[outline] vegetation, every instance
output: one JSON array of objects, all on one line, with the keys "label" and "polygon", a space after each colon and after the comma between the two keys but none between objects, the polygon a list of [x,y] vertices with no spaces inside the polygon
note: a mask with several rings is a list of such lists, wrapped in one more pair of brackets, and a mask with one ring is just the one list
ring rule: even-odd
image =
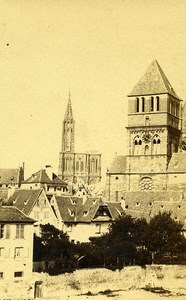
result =
[{"label": "vegetation", "polygon": [[[182,225],[171,218],[170,213],[163,212],[157,215],[151,219],[149,223],[144,219],[135,219],[128,215],[124,215],[113,222],[110,227],[108,233],[98,238],[94,238],[88,243],[74,243],[70,242],[68,235],[49,224],[41,226],[41,237],[35,237],[34,246],[34,261],[45,261],[47,265],[47,271],[51,274],[55,274],[70,270],[77,268],[98,267],[121,268],[125,265],[137,264],[142,265],[153,263],[186,263],[186,240],[182,233]],[[55,262],[53,268],[50,268],[48,262],[51,261]]]}]

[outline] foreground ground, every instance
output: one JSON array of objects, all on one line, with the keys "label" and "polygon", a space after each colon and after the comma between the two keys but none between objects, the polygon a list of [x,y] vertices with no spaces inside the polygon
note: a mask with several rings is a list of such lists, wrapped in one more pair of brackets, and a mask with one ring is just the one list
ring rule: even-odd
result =
[{"label": "foreground ground", "polygon": [[91,300],[99,300],[113,298],[111,299],[132,300],[143,300],[147,299],[152,300],[160,299],[162,300],[168,298],[172,300],[186,299],[186,266],[151,265],[143,267],[135,266],[127,267],[119,271],[113,271],[105,269],[90,269],[78,270],[73,273],[54,276],[50,276],[45,273],[40,274],[38,273],[34,273],[34,280],[42,280],[42,295],[41,299],[62,300]]}]

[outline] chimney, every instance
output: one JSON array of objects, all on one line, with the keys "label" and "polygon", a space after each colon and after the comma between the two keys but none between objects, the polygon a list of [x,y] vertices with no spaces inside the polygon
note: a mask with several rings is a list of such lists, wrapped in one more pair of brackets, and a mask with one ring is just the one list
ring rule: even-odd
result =
[{"label": "chimney", "polygon": [[46,173],[51,181],[52,179],[53,181],[53,169],[51,165],[45,165],[45,169]]}]

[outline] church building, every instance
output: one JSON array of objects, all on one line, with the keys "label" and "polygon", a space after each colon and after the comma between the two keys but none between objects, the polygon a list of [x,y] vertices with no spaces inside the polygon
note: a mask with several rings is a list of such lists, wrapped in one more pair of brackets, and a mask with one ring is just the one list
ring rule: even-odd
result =
[{"label": "church building", "polygon": [[62,131],[62,138],[61,151],[59,155],[59,175],[58,175],[61,179],[70,183],[76,183],[80,181],[88,185],[98,183],[101,179],[101,154],[93,153],[75,153],[75,121],[73,115],[71,99],[71,96],[69,92],[69,97],[63,122]]},{"label": "church building", "polygon": [[[116,156],[111,167],[107,173],[107,179],[105,195],[109,201],[114,201],[123,202],[126,210],[133,215],[141,216],[145,212],[149,215],[163,209],[170,210],[174,209],[168,204],[175,205],[180,209],[183,205],[178,201],[185,202],[186,194],[186,152],[184,152],[184,136],[186,131],[182,132],[184,120],[182,122],[182,116],[186,115],[182,108],[182,100],[179,98],[156,60],[154,60],[149,67],[144,75],[134,87],[132,91],[128,96],[128,124],[126,128],[128,138],[127,151],[127,155]],[[184,202],[186,218],[186,207]]]}]

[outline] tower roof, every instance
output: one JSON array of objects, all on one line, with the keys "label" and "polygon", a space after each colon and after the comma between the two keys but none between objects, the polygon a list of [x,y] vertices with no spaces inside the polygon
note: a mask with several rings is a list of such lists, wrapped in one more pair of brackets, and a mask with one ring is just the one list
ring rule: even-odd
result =
[{"label": "tower roof", "polygon": [[150,95],[155,94],[160,94],[167,93],[179,99],[170,83],[164,73],[157,61],[158,60],[154,60],[150,65],[147,70],[146,72],[139,81],[134,87],[132,91],[129,95],[130,96]]},{"label": "tower roof", "polygon": [[71,94],[69,90],[69,94],[68,101],[65,113],[65,119],[73,119],[72,105],[71,100]]}]

